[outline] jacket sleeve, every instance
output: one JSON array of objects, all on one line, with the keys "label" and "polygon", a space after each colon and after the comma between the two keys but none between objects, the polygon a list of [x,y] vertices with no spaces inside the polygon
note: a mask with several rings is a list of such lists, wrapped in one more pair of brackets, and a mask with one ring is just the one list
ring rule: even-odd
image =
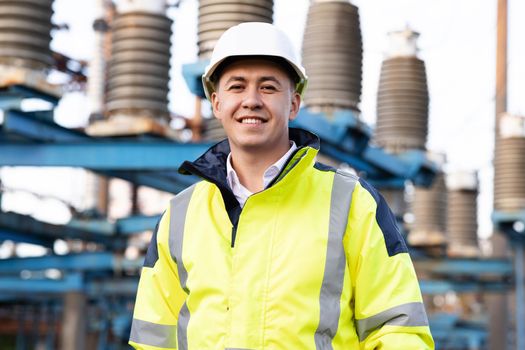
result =
[{"label": "jacket sleeve", "polygon": [[170,210],[168,209],[162,216],[153,235],[143,266],[138,287],[132,324],[129,343],[133,348],[144,350],[177,349],[177,326],[178,314],[185,300],[185,294],[180,285],[177,267],[175,262],[171,255],[169,243],[170,225]]},{"label": "jacket sleeve", "polygon": [[366,350],[379,349],[389,350],[434,349],[434,343],[430,332],[418,282],[406,245],[397,227],[394,216],[382,196],[372,187],[363,180],[359,180],[355,187],[352,199],[345,242],[346,253],[350,270],[356,328],[361,348]]}]

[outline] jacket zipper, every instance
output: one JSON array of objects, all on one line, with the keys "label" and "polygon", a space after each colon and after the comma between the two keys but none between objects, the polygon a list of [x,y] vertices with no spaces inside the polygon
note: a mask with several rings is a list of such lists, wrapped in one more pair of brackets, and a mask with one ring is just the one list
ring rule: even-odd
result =
[{"label": "jacket zipper", "polygon": [[237,230],[237,225],[235,225],[232,227],[231,240],[231,248],[234,248],[236,236]]}]

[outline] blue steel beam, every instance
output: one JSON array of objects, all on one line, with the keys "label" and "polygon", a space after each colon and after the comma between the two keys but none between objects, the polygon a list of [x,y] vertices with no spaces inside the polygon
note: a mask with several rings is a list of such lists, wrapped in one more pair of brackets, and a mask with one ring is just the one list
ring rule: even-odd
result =
[{"label": "blue steel beam", "polygon": [[139,142],[119,141],[111,142],[98,140],[87,142],[43,144],[21,144],[7,143],[2,145],[2,152],[0,152],[0,166],[52,166],[79,167],[97,170],[129,170],[144,171],[178,169],[184,160],[197,158],[211,146],[207,144],[182,144],[170,142]]},{"label": "blue steel beam", "polygon": [[151,216],[133,216],[117,220],[116,223],[116,232],[123,234],[131,234],[141,232],[148,230],[153,230],[160,219],[160,215],[155,215]]},{"label": "blue steel beam", "polygon": [[513,265],[510,260],[502,259],[460,259],[447,258],[443,259],[414,259],[415,271],[453,277],[470,276],[478,278],[492,278],[509,279],[513,274]]},{"label": "blue steel beam", "polygon": [[78,229],[99,234],[99,235],[112,236],[121,234],[122,235],[128,235],[142,232],[148,230],[152,230],[155,228],[156,224],[160,218],[160,215],[147,216],[145,215],[137,215],[119,219],[114,222],[110,222],[104,219],[73,219],[67,223],[66,227],[71,228]]},{"label": "blue steel beam", "polygon": [[420,279],[419,282],[422,293],[427,295],[444,294],[452,291],[458,293],[477,293],[481,292],[500,293],[507,292],[514,287],[511,283],[501,282],[470,282],[447,280],[430,280]]},{"label": "blue steel beam", "polygon": [[132,278],[119,279],[115,279],[100,281],[90,281],[86,283],[86,290],[87,294],[91,296],[112,295],[117,295],[133,297],[136,295],[139,280],[137,276]]},{"label": "blue steel beam", "polygon": [[436,166],[427,159],[425,153],[419,150],[414,150],[398,155],[389,154],[381,148],[370,145],[371,129],[360,121],[352,111],[338,111],[331,116],[327,116],[321,113],[313,113],[304,107],[291,125],[304,128],[313,132],[321,137],[321,153],[328,155],[338,161],[347,163],[359,172],[366,172],[367,179],[376,185],[388,187],[403,187],[405,180],[409,179],[419,186],[429,186],[437,170]]},{"label": "blue steel beam", "polygon": [[56,269],[74,271],[118,271],[130,269],[137,270],[141,268],[143,263],[144,258],[140,257],[136,259],[126,259],[116,254],[108,252],[94,252],[90,253],[84,253],[64,255],[57,255],[37,257],[0,259],[0,274],[11,274],[25,270],[36,271],[48,269]]},{"label": "blue steel beam", "polygon": [[84,291],[89,298],[99,298],[105,296],[115,296],[128,297],[133,299],[136,295],[138,284],[138,277],[118,279],[98,280],[90,280],[86,278],[80,273],[66,273],[62,279],[49,279],[45,278],[31,279],[24,279],[17,277],[10,277],[0,276],[0,302],[7,302],[15,300],[33,300],[46,301],[49,296],[38,295],[35,293],[63,293],[69,291]]},{"label": "blue steel beam", "polygon": [[190,186],[199,180],[199,178],[195,176],[183,175],[179,174],[175,171],[165,172],[160,171],[152,173],[145,172],[113,171],[99,172],[108,176],[117,177],[136,184],[153,188],[170,193],[178,193]]},{"label": "blue steel beam", "polygon": [[[88,142],[100,140],[111,140],[111,138],[92,138],[83,133],[63,127],[55,123],[52,117],[43,112],[25,112],[14,110],[6,110],[4,121],[0,127],[0,143],[5,144],[9,142],[16,142],[27,143],[28,141],[47,142]],[[121,178],[132,182],[138,185],[142,185],[173,193],[177,193],[196,182],[196,178],[192,177],[183,176],[175,172],[169,173],[165,175],[158,172],[152,173],[145,173],[116,171],[112,172],[104,171],[97,171],[102,175]],[[145,140],[143,139],[131,141],[138,143],[149,142],[152,140]]]},{"label": "blue steel beam", "polygon": [[23,279],[15,277],[0,277],[0,292],[4,293],[16,293],[18,298],[24,297],[24,294],[35,295],[35,293],[61,293],[69,291],[80,291],[84,288],[84,284],[82,274],[79,273],[67,274],[63,279],[54,280],[52,279]]},{"label": "blue steel beam", "polygon": [[48,102],[53,105],[57,105],[59,100],[59,96],[55,96],[41,91],[33,88],[22,85],[9,85],[11,86],[1,87],[0,90],[0,103],[10,99],[24,99],[33,98],[43,100]]},{"label": "blue steel beam", "polygon": [[9,240],[15,242],[22,243],[26,243],[43,246],[43,247],[52,248],[54,244],[54,239],[43,237],[38,237],[33,235],[17,232],[7,229],[0,227],[0,242],[2,241]]},{"label": "blue steel beam", "polygon": [[[122,172],[121,169],[132,170],[159,170],[159,168],[176,169],[183,160],[194,159],[211,145],[189,145],[162,141],[161,146],[184,148],[182,152],[176,151],[177,155],[187,152],[190,147],[201,147],[196,151],[185,154],[176,161],[171,163],[174,158],[170,152],[162,157],[168,164],[160,164],[155,161],[159,155],[158,150],[148,151],[132,150],[122,140],[117,143],[102,139],[96,139],[98,146],[108,152],[103,154],[91,146],[93,139],[84,134],[64,128],[52,122],[48,117],[17,111],[8,111],[3,129],[11,135],[23,136],[31,140],[60,142],[59,146],[35,145],[35,151],[42,150],[37,159],[17,152],[26,152],[32,146],[26,145],[16,148],[18,144],[4,142],[4,150],[12,155],[4,160],[0,159],[0,165],[30,165],[75,166],[86,167],[103,172],[107,175],[120,177],[140,185],[144,185],[171,192],[178,192],[196,181],[195,178],[185,178],[173,172],[168,178],[155,174]],[[321,152],[339,161],[347,163],[359,171],[366,172],[369,181],[380,187],[402,187],[405,179],[411,179],[418,185],[429,185],[434,171],[422,152],[413,151],[403,155],[395,156],[386,153],[381,149],[368,146],[371,132],[370,128],[364,124],[350,111],[337,111],[329,118],[323,114],[317,114],[303,108],[292,126],[302,127],[317,133],[322,139]],[[131,143],[140,149],[145,144],[150,148],[156,146],[155,141],[142,141]],[[137,161],[127,165],[129,159],[119,156],[131,153],[130,158]],[[143,164],[144,153],[148,154],[147,158],[148,164]],[[63,152],[62,147],[70,148]],[[115,152],[108,144],[114,146]]]},{"label": "blue steel beam", "polygon": [[464,327],[457,327],[450,329],[443,330],[432,326],[432,323],[430,323],[431,332],[435,342],[435,349],[485,349],[488,336],[488,332],[484,330],[473,329]]},{"label": "blue steel beam", "polygon": [[195,63],[184,64],[182,67],[182,74],[189,89],[193,94],[202,98],[205,98],[205,94],[203,89],[201,77],[204,72],[205,68],[208,64],[210,60],[202,60]]},{"label": "blue steel beam", "polygon": [[322,113],[315,113],[306,108],[302,108],[297,118],[289,124],[293,127],[300,127],[311,131],[318,135],[323,141],[337,145],[349,153],[360,154],[367,147],[371,134],[371,129],[365,124],[359,121],[355,113],[350,110],[342,110],[334,112],[330,117]]},{"label": "blue steel beam", "polygon": [[511,239],[515,241],[520,242],[520,244],[525,244],[525,209],[520,211],[511,212],[499,211],[494,211],[492,215],[492,220],[497,229],[503,232]]},{"label": "blue steel beam", "polygon": [[[40,144],[34,146],[3,142],[4,156],[0,155],[0,165],[29,165],[72,166],[86,167],[93,170],[106,171],[107,175],[128,179],[135,183],[173,192],[177,192],[193,183],[197,179],[185,179],[176,173],[172,178],[165,178],[156,174],[114,172],[120,170],[143,170],[176,169],[183,160],[193,160],[212,145],[194,144],[181,144],[163,141],[119,142],[103,139],[92,139],[85,135],[59,126],[44,118],[17,111],[8,111],[4,130],[16,135],[21,135],[31,140],[61,142],[53,145]],[[322,137],[322,152],[339,161],[347,163],[359,171],[365,171],[370,182],[381,186],[400,187],[407,178],[415,181],[416,185],[427,185],[432,177],[434,171],[422,152],[414,151],[404,155],[394,156],[386,153],[381,149],[368,146],[371,130],[358,120],[351,111],[337,111],[329,120],[325,115],[312,113],[306,109],[302,109],[300,115],[291,125],[309,129]]]},{"label": "blue steel beam", "polygon": [[11,133],[22,136],[27,138],[45,142],[58,141],[66,142],[86,140],[89,138],[88,137],[77,131],[65,128],[53,122],[49,117],[37,112],[30,113],[13,110],[4,111],[4,121],[2,127],[3,132]]},{"label": "blue steel beam", "polygon": [[36,240],[42,239],[45,240],[51,240],[68,238],[79,239],[105,244],[111,244],[114,242],[106,235],[101,235],[96,232],[90,232],[65,225],[57,225],[39,221],[29,216],[13,213],[8,213],[0,212],[0,228],[15,234],[20,234],[20,237],[30,237]]},{"label": "blue steel beam", "polygon": [[[44,141],[49,142],[72,142],[96,140],[80,132],[62,127],[56,124],[47,116],[43,116],[42,113],[30,113],[12,110],[7,110],[5,116],[4,124],[0,128],[0,142],[5,143],[12,141],[26,141],[31,140],[40,142]],[[159,172],[151,173],[126,172],[122,171],[104,172],[99,171],[102,175],[121,178],[136,184],[150,187],[173,193],[178,193],[198,180],[194,177],[190,177],[181,175],[176,172],[168,173],[164,175]],[[143,140],[137,140],[137,143],[145,141]]]}]

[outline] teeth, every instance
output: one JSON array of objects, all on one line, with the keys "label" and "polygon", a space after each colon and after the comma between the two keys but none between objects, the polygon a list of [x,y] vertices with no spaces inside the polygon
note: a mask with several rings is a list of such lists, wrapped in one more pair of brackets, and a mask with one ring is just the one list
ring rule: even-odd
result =
[{"label": "teeth", "polygon": [[253,118],[243,118],[241,122],[245,124],[259,124],[263,122],[259,119]]}]

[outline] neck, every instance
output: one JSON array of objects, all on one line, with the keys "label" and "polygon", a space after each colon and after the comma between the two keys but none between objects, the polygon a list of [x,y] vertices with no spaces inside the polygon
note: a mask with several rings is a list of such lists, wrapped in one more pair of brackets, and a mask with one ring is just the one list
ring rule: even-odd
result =
[{"label": "neck", "polygon": [[279,160],[290,148],[290,143],[288,141],[278,147],[273,148],[271,152],[265,151],[258,152],[251,150],[237,149],[232,146],[231,155],[232,165],[238,177],[241,184],[253,193],[259,192],[264,189],[263,176],[266,169]]}]

